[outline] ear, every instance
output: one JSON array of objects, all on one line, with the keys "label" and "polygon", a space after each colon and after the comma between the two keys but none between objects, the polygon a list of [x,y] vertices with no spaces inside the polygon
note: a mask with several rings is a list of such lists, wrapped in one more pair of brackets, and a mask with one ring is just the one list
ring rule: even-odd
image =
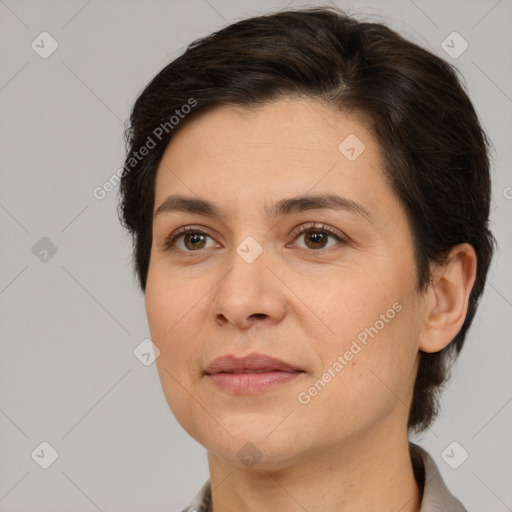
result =
[{"label": "ear", "polygon": [[432,282],[429,288],[425,293],[425,311],[423,327],[420,339],[419,349],[425,352],[431,353],[440,351],[450,343],[460,330],[465,320],[468,306],[468,300],[476,278],[477,258],[473,247],[467,243],[462,243],[452,248],[444,265],[435,267],[432,272]]}]

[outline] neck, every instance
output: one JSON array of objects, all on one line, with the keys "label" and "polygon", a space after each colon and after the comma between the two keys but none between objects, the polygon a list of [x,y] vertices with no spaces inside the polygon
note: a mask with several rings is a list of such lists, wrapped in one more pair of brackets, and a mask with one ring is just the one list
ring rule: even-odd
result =
[{"label": "neck", "polygon": [[302,512],[306,510],[318,512],[366,512],[373,509],[382,512],[416,512],[420,510],[422,492],[416,482],[409,454],[406,428],[397,432],[396,423],[394,428],[381,428],[379,433],[374,431],[360,432],[341,446],[298,456],[292,462],[282,463],[276,468],[263,469],[251,468],[241,468],[211,452],[208,455],[214,512],[232,512],[242,510],[249,512]]}]

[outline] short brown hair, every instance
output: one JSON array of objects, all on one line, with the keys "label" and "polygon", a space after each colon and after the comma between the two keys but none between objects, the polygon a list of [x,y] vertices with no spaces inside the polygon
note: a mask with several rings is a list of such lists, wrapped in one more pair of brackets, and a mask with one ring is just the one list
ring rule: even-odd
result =
[{"label": "short brown hair", "polygon": [[[141,287],[145,291],[151,249],[155,178],[158,166],[171,137],[189,121],[219,105],[256,106],[280,98],[298,96],[320,101],[339,111],[352,112],[363,116],[379,144],[390,185],[406,211],[412,229],[419,290],[425,291],[430,283],[430,263],[444,263],[451,246],[465,242],[472,244],[477,256],[477,276],[470,296],[465,323],[447,348],[435,353],[422,353],[408,420],[409,429],[419,432],[427,428],[436,416],[440,385],[447,379],[450,360],[460,352],[483,290],[495,243],[488,226],[490,202],[489,143],[469,98],[457,76],[458,71],[445,61],[402,37],[385,25],[358,21],[334,7],[282,11],[239,21],[189,45],[185,53],[169,64],[148,84],[135,103],[126,133],[127,156],[121,181],[120,219],[133,236],[135,268]],[[183,112],[182,106],[191,104],[192,98],[195,106],[173,124],[168,121]],[[143,158],[136,152],[151,140],[154,146]]]}]

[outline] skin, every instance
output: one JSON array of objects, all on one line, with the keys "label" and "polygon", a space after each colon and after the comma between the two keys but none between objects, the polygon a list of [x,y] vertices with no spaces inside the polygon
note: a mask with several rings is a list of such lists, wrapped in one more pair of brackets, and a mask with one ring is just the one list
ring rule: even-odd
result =
[{"label": "skin", "polygon": [[[190,435],[207,448],[215,512],[246,511],[419,511],[422,491],[416,485],[408,453],[407,419],[418,362],[418,351],[435,352],[448,345],[463,324],[476,269],[475,251],[467,243],[454,247],[446,266],[433,268],[433,285],[423,294],[418,293],[411,232],[406,213],[385,180],[377,142],[362,120],[310,100],[289,98],[252,109],[220,106],[183,126],[172,139],[157,171],[154,211],[173,193],[215,202],[224,211],[221,218],[181,212],[164,212],[154,216],[153,237],[146,292],[146,309],[153,343],[162,351],[156,361],[165,398],[178,421]],[[255,352],[277,357],[304,370],[296,379],[258,395],[237,396],[218,389],[203,372],[208,362],[227,353],[242,356]],[[333,192],[363,205],[373,220],[345,210],[311,210],[271,219],[265,216],[264,207],[289,197]],[[308,390],[349,347],[358,334],[376,323],[397,302],[402,308],[307,404],[299,403],[298,394]],[[297,235],[294,230],[313,222],[331,227],[350,240],[347,245],[330,236],[315,246],[317,228]],[[192,243],[182,235],[171,250],[165,248],[165,239],[182,226],[194,226],[209,235]],[[365,150],[352,162],[337,148],[350,133],[365,143]],[[235,250],[250,235],[264,251],[249,264]],[[249,468],[236,453],[251,442],[261,458]]]}]

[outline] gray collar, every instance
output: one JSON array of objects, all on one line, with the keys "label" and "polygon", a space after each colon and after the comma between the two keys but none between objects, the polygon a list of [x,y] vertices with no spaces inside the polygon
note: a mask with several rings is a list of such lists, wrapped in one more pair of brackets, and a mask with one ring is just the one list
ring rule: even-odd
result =
[{"label": "gray collar", "polygon": [[421,447],[413,443],[409,443],[409,448],[416,478],[421,489],[423,485],[423,495],[420,512],[467,512],[467,510],[458,499],[453,496],[448,489],[432,457]]}]

